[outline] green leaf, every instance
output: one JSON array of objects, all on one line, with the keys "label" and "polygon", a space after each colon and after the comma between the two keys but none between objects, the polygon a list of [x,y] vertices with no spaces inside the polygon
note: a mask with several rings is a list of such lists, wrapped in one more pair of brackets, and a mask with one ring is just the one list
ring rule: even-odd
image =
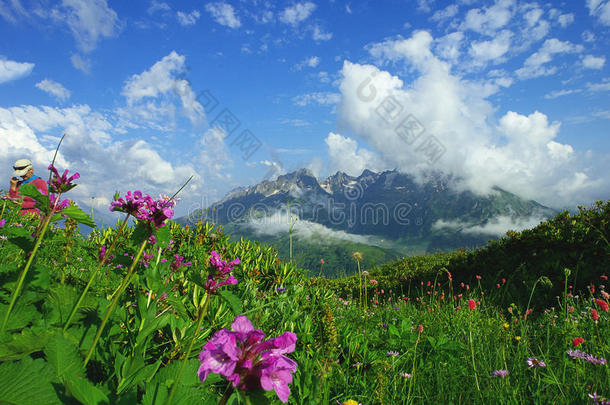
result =
[{"label": "green leaf", "polygon": [[65,215],[70,218],[78,222],[91,227],[94,228],[97,226],[90,216],[78,207],[74,206],[69,206],[61,211],[61,214]]},{"label": "green leaf", "polygon": [[219,294],[218,295],[230,305],[235,315],[241,314],[243,310],[242,306],[242,302],[240,298],[234,295],[234,294],[227,290],[220,290]]},{"label": "green leaf", "polygon": [[60,335],[56,335],[50,339],[45,349],[45,353],[49,364],[55,372],[56,376],[59,378],[69,375],[84,377],[84,372],[83,361],[79,355],[77,349],[72,343],[71,341]]},{"label": "green leaf", "polygon": [[17,360],[25,357],[32,353],[42,350],[47,343],[49,339],[54,333],[46,328],[29,328],[24,330],[19,334],[14,334],[10,336],[10,340],[0,343],[0,361]]},{"label": "green leaf", "polygon": [[20,187],[18,193],[22,196],[26,196],[31,198],[36,201],[36,208],[38,208],[46,214],[50,212],[50,202],[48,196],[45,195],[39,192],[37,188],[32,184],[27,184]]},{"label": "green leaf", "polygon": [[157,240],[158,245],[163,248],[167,247],[171,238],[171,232],[169,226],[168,227],[167,225],[160,228],[155,231],[155,236]]},{"label": "green leaf", "polygon": [[65,381],[65,385],[71,395],[81,403],[85,405],[94,405],[109,404],[108,397],[98,388],[92,383],[84,377],[71,374],[66,374],[64,379]]},{"label": "green leaf", "polygon": [[61,404],[53,385],[51,384],[53,377],[53,371],[41,358],[34,360],[30,358],[26,358],[18,362],[5,362],[0,365],[0,398],[3,403],[18,405],[50,405]]}]

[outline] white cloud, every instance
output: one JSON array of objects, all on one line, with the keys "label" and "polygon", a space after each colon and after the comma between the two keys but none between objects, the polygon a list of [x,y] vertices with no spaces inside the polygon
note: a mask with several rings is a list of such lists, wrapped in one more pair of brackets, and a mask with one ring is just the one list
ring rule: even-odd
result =
[{"label": "white cloud", "polygon": [[570,13],[566,14],[563,14],[559,16],[558,16],[557,20],[561,27],[565,28],[569,25],[574,22],[574,14]]},{"label": "white cloud", "polygon": [[594,0],[587,0],[586,4],[589,10],[589,14],[596,17],[599,21],[601,23],[604,25],[610,26],[610,1]]},{"label": "white cloud", "polygon": [[69,98],[71,94],[69,90],[67,90],[64,86],[57,82],[48,79],[44,79],[36,84],[36,87],[45,92],[51,95],[57,99],[61,101],[65,101]]},{"label": "white cloud", "polygon": [[70,59],[73,66],[77,69],[87,74],[90,73],[91,66],[91,62],[90,59],[82,57],[81,55],[77,54],[73,54]]},{"label": "white cloud", "polygon": [[313,29],[312,38],[316,41],[327,41],[331,39],[333,35],[333,34],[329,32],[325,32],[317,25],[315,25]]},{"label": "white cloud", "polygon": [[[160,96],[179,96],[181,100],[183,109],[190,120],[194,123],[200,122],[205,119],[205,113],[203,107],[196,99],[196,97],[187,80],[176,77],[179,74],[185,72],[185,57],[173,51],[153,65],[150,69],[145,71],[140,74],[135,74],[129,78],[123,88],[122,93],[126,98],[129,107],[146,99],[154,99]],[[149,110],[150,104],[147,104],[144,109]]]},{"label": "white cloud", "polygon": [[[557,142],[560,123],[550,122],[545,114],[537,111],[527,114],[510,111],[500,114],[500,120],[496,118],[498,111],[488,98],[499,90],[500,84],[488,79],[470,80],[452,74],[447,64],[432,53],[433,38],[427,33],[417,32],[407,39],[390,40],[368,46],[369,52],[384,65],[389,61],[402,61],[408,69],[405,80],[374,66],[345,62],[341,71],[342,77],[340,83],[341,101],[337,107],[339,125],[355,139],[364,141],[385,165],[422,178],[431,170],[437,170],[460,179],[457,187],[479,193],[489,193],[493,186],[499,186],[518,195],[552,206],[587,201],[603,196],[601,190],[610,189],[610,180],[596,161],[588,161],[568,145]],[[556,51],[562,47],[551,42],[547,47]],[[568,185],[572,193],[565,192],[564,185]],[[495,78],[503,77],[499,70]]]},{"label": "white cloud", "polygon": [[441,10],[437,10],[432,16],[430,19],[433,21],[441,22],[449,19],[455,16],[459,10],[459,6],[456,4],[452,4]]},{"label": "white cloud", "polygon": [[293,99],[294,104],[301,106],[306,106],[315,103],[321,105],[332,105],[336,104],[341,100],[341,96],[337,93],[327,92],[314,92],[296,96]]},{"label": "white cloud", "polygon": [[0,84],[3,83],[22,78],[29,75],[32,71],[35,65],[32,63],[23,62],[18,62],[0,58]]},{"label": "white cloud", "polygon": [[593,32],[589,31],[590,30],[586,30],[582,32],[581,36],[584,42],[593,42],[596,38]]},{"label": "white cloud", "polygon": [[493,40],[483,41],[473,41],[469,50],[469,53],[472,57],[475,65],[482,66],[491,61],[500,62],[504,60],[503,56],[507,53],[510,48],[512,33],[508,30],[502,30]]},{"label": "white cloud", "polygon": [[553,99],[564,96],[576,93],[579,93],[583,91],[580,89],[565,89],[563,90],[556,90],[551,92],[544,96],[547,99]]},{"label": "white cloud", "polygon": [[235,29],[241,26],[241,22],[235,12],[234,8],[230,4],[222,2],[215,2],[206,4],[205,8],[212,16],[218,24],[231,28]]},{"label": "white cloud", "polygon": [[604,56],[598,57],[591,55],[587,55],[583,58],[582,62],[584,68],[591,69],[598,69],[596,70],[602,69],[605,63],[605,58]]},{"label": "white cloud", "polygon": [[166,3],[155,0],[151,0],[151,4],[147,10],[147,13],[151,15],[158,11],[166,12],[171,11],[171,7]]},{"label": "white cloud", "polygon": [[78,47],[83,53],[88,53],[94,50],[101,39],[116,36],[121,29],[121,24],[115,11],[108,7],[106,0],[63,0],[60,6],[54,9],[50,16],[57,21],[67,24],[75,39]]},{"label": "white cloud", "polygon": [[313,12],[316,8],[316,5],[312,2],[302,2],[286,8],[282,11],[279,17],[281,22],[295,26],[301,22],[307,19]]},{"label": "white cloud", "polygon": [[357,176],[361,174],[365,168],[375,171],[380,171],[386,168],[375,154],[368,150],[360,148],[359,151],[357,141],[341,135],[330,132],[325,140],[328,150],[328,154],[331,160],[329,172],[342,171],[353,176]]},{"label": "white cloud", "polygon": [[177,11],[177,17],[180,24],[180,25],[185,26],[194,25],[200,17],[200,15],[199,11],[195,10],[194,10],[190,13],[185,13],[181,11]]},{"label": "white cloud", "polygon": [[556,71],[556,67],[547,67],[546,64],[552,61],[553,55],[567,53],[581,53],[584,49],[582,45],[575,45],[568,41],[561,41],[555,38],[552,38],[545,41],[539,50],[528,57],[525,61],[523,67],[519,69],[515,72],[520,79],[527,79],[552,74]]},{"label": "white cloud", "polygon": [[509,216],[500,216],[492,218],[483,224],[478,224],[456,221],[450,221],[438,220],[432,225],[433,229],[447,229],[458,230],[462,233],[467,234],[481,234],[492,235],[498,237],[504,235],[507,231],[511,230],[519,232],[525,229],[530,229],[536,226],[545,220],[545,217],[534,215],[528,218],[513,218]]},{"label": "white cloud", "polygon": [[312,56],[306,58],[302,61],[295,65],[295,69],[297,70],[301,70],[305,67],[307,67],[314,68],[318,66],[320,62],[320,58],[317,56]]},{"label": "white cloud", "polygon": [[460,55],[460,49],[463,43],[464,37],[464,33],[460,31],[457,31],[446,35],[436,40],[436,45],[435,49],[437,53],[441,58],[446,60],[452,63],[456,63]]},{"label": "white cloud", "polygon": [[592,92],[609,91],[610,91],[610,79],[606,78],[602,82],[598,83],[588,83],[587,85],[587,89]]},{"label": "white cloud", "polygon": [[462,27],[463,30],[471,30],[481,34],[492,35],[499,29],[500,29],[507,25],[514,14],[516,4],[515,0],[496,0],[495,4],[491,6],[483,8],[477,8],[469,10],[465,17]]}]

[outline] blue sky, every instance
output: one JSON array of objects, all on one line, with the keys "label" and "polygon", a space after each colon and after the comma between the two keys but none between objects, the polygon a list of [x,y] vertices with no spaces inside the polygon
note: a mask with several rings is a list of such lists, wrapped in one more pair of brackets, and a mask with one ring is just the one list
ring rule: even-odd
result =
[{"label": "blue sky", "polygon": [[57,166],[81,172],[81,184],[71,193],[78,202],[105,207],[115,190],[140,189],[152,195],[173,193],[192,173],[196,177],[182,194],[179,215],[214,202],[233,188],[256,183],[305,166],[322,178],[339,170],[358,176],[365,167],[374,170],[396,169],[417,175],[436,170],[460,177],[457,187],[486,194],[494,184],[554,207],[570,207],[609,197],[610,138],[609,65],[610,1],[558,2],[548,3],[511,0],[483,1],[314,1],[275,3],[264,1],[207,2],[203,1],[0,0],[0,163],[8,183],[12,162],[23,157],[31,158],[40,174],[49,162],[60,135],[67,133]]}]

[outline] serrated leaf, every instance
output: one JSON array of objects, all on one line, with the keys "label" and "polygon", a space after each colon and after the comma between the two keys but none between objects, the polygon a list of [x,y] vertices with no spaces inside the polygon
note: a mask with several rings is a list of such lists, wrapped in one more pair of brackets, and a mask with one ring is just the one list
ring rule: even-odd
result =
[{"label": "serrated leaf", "polygon": [[61,404],[56,392],[52,384],[53,376],[53,372],[43,359],[36,359],[26,358],[18,362],[7,362],[0,364],[0,398],[3,403],[18,405],[50,405]]},{"label": "serrated leaf", "polygon": [[84,372],[83,359],[79,356],[78,351],[71,341],[60,335],[54,335],[49,341],[45,348],[45,353],[49,364],[52,368],[59,379],[67,375],[72,375],[84,377]]},{"label": "serrated leaf", "polygon": [[49,197],[43,194],[32,184],[27,184],[20,187],[18,193],[22,196],[26,196],[31,198],[36,201],[35,207],[38,208],[46,214],[50,212],[50,206]]},{"label": "serrated leaf", "polygon": [[0,343],[0,361],[17,360],[25,357],[34,352],[42,350],[54,332],[47,329],[29,328],[24,330],[19,334],[14,334],[10,336],[11,340]]},{"label": "serrated leaf", "polygon": [[169,226],[164,226],[154,231],[155,232],[155,236],[160,247],[165,248],[167,247],[171,238],[171,232]]},{"label": "serrated leaf", "polygon": [[69,206],[61,211],[61,214],[65,215],[70,218],[78,222],[91,227],[94,228],[97,226],[90,216],[78,207],[74,206]]},{"label": "serrated leaf", "polygon": [[66,388],[67,388],[72,396],[84,405],[98,405],[109,404],[109,399],[101,390],[88,380],[82,376],[79,376],[71,374],[66,374],[64,378]]}]

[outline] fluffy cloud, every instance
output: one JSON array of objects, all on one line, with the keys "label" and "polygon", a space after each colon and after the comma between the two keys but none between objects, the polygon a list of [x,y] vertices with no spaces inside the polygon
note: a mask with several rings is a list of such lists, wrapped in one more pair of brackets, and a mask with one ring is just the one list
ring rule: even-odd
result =
[{"label": "fluffy cloud", "polygon": [[525,61],[523,67],[519,69],[515,72],[520,79],[528,79],[552,74],[556,71],[556,67],[549,67],[545,65],[553,60],[553,55],[567,53],[581,53],[584,49],[582,45],[575,45],[568,41],[561,41],[555,38],[552,38],[545,41],[539,50],[528,57]]},{"label": "fluffy cloud", "polygon": [[316,8],[315,4],[311,2],[302,2],[286,8],[280,13],[279,18],[281,22],[295,26],[301,22],[307,19],[313,12]]},{"label": "fluffy cloud", "polygon": [[180,24],[180,25],[185,26],[194,25],[200,17],[200,15],[199,11],[195,10],[194,10],[190,13],[186,13],[179,11],[177,13],[177,17]]},{"label": "fluffy cloud", "polygon": [[328,150],[328,154],[331,160],[330,173],[339,170],[353,176],[358,176],[362,173],[364,169],[369,169],[375,171],[381,171],[388,168],[381,163],[376,155],[370,151],[362,148],[358,150],[358,145],[356,141],[350,138],[330,132],[325,140]]},{"label": "fluffy cloud", "polygon": [[60,6],[54,9],[50,16],[57,21],[67,24],[75,39],[78,47],[81,51],[87,53],[93,51],[100,39],[115,36],[120,31],[122,26],[115,11],[108,7],[106,0],[63,0]]},{"label": "fluffy cloud", "polygon": [[481,34],[492,35],[498,30],[507,25],[515,12],[516,0],[498,0],[490,7],[470,9],[467,13],[461,27],[464,30],[471,30]]},{"label": "fluffy cloud", "polygon": [[512,32],[503,29],[493,40],[483,41],[473,41],[469,50],[469,53],[473,58],[475,65],[484,65],[488,62],[492,61],[499,62],[503,61],[503,56],[507,53],[510,48],[511,42]]},{"label": "fluffy cloud", "polygon": [[325,32],[317,25],[316,24],[313,28],[312,37],[315,41],[327,41],[331,39],[333,35],[333,34],[329,32]]},{"label": "fluffy cloud", "polygon": [[36,84],[36,87],[45,92],[51,95],[57,99],[61,101],[65,101],[69,98],[71,94],[69,90],[67,90],[64,86],[57,82],[47,79],[45,79]]},{"label": "fluffy cloud", "polygon": [[182,107],[189,119],[194,123],[200,122],[205,119],[205,113],[202,105],[198,102],[194,93],[192,90],[188,81],[177,77],[177,76],[185,71],[185,57],[173,51],[153,65],[150,69],[139,74],[135,74],[128,79],[121,93],[126,97],[129,107],[146,99],[156,98],[162,95],[167,96],[179,96],[182,102]]},{"label": "fluffy cloud", "polygon": [[587,0],[586,3],[587,7],[589,10],[590,15],[594,16],[604,25],[610,26],[610,1],[594,0]]},{"label": "fluffy cloud", "polygon": [[535,215],[528,218],[524,218],[514,219],[509,216],[499,216],[491,219],[483,224],[475,224],[456,221],[449,221],[439,220],[433,224],[433,229],[447,229],[458,230],[462,233],[467,234],[482,234],[500,237],[504,235],[508,230],[519,231],[526,229],[530,229],[536,226],[546,219]]},{"label": "fluffy cloud", "polygon": [[314,68],[318,66],[320,62],[320,58],[317,56],[312,56],[306,58],[302,61],[294,66],[296,70],[301,70],[305,67],[307,67]]},{"label": "fluffy cloud", "polygon": [[596,70],[602,69],[605,63],[605,58],[604,56],[598,57],[591,55],[587,55],[583,58],[582,62],[584,68],[591,69],[598,69]]},{"label": "fluffy cloud", "polygon": [[35,65],[32,63],[25,63],[17,62],[0,58],[0,84],[6,82],[18,79],[26,76],[30,74],[33,69]]},{"label": "fluffy cloud", "polygon": [[71,57],[71,62],[72,64],[76,69],[80,70],[85,73],[90,73],[91,66],[91,62],[90,59],[82,57],[81,55],[77,54],[73,54]]},{"label": "fluffy cloud", "polygon": [[241,26],[241,21],[237,16],[234,9],[230,4],[222,2],[215,2],[206,4],[205,8],[211,15],[215,19],[218,24],[231,28],[235,29]]},{"label": "fluffy cloud", "polygon": [[[399,71],[409,71],[407,84],[397,76],[374,66],[345,62],[341,71],[342,78],[340,82],[341,101],[337,108],[340,125],[358,138],[364,140],[386,165],[422,177],[432,169],[459,177],[458,189],[466,188],[478,193],[488,193],[496,185],[522,196],[554,206],[602,197],[600,190],[610,187],[607,180],[597,179],[603,171],[596,162],[583,160],[570,146],[558,142],[559,122],[549,122],[546,115],[537,111],[525,115],[509,110],[496,119],[497,111],[487,98],[499,91],[499,82],[485,80],[471,81],[452,74],[450,66],[433,54],[430,47],[436,42],[427,32],[416,32],[410,38],[385,41],[368,46],[369,53],[381,63],[396,62]],[[547,52],[552,53],[567,49],[574,50],[576,46],[555,40],[546,44]]]}]

